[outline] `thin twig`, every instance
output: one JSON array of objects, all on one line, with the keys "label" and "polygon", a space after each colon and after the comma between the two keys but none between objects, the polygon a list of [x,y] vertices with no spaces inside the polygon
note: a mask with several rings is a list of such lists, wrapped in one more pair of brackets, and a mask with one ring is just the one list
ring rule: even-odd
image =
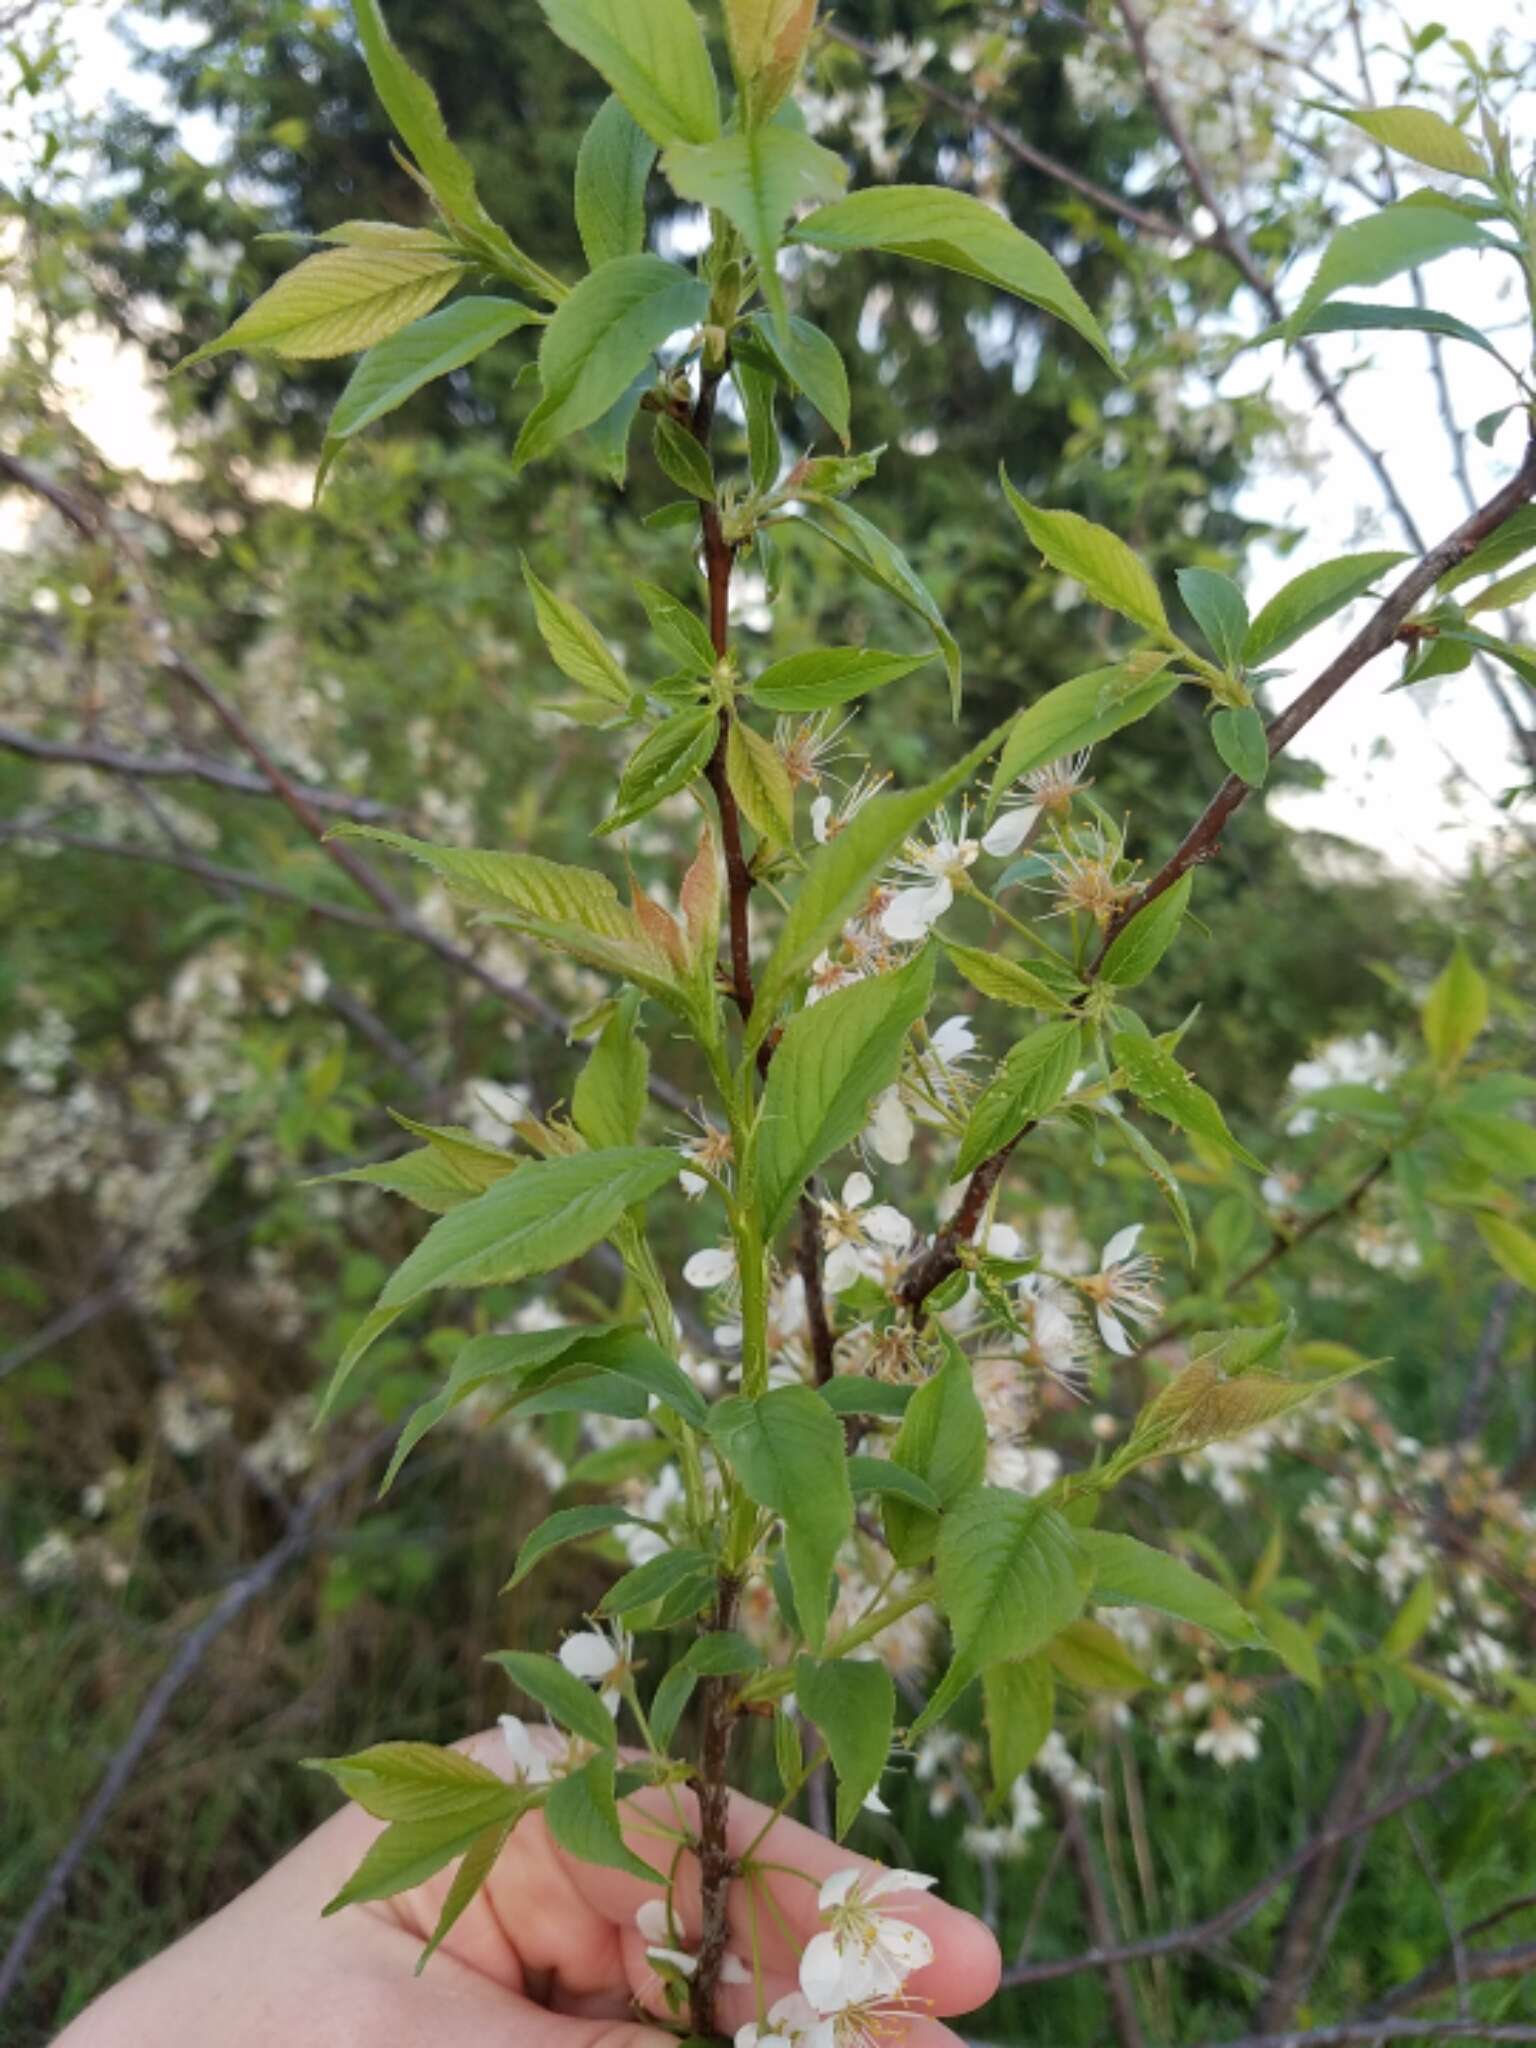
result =
[{"label": "thin twig", "polygon": [[[1119,1947],[1118,1933],[1078,1804],[1065,1788],[1055,1788],[1061,1826],[1083,1903],[1085,1918],[1097,1949],[1107,1954]],[[1107,1991],[1113,2027],[1121,2048],[1146,2048],[1131,1975],[1123,1962],[1106,1962]]]},{"label": "thin twig", "polygon": [[1270,1897],[1340,1841],[1380,1825],[1383,1821],[1438,1792],[1442,1787],[1486,1759],[1463,1757],[1452,1761],[1430,1777],[1393,1794],[1333,1832],[1319,1832],[1243,1894],[1205,1921],[1180,1929],[1107,1948],[1101,1947],[1075,1955],[1016,1965],[1003,1974],[1003,1986],[1013,1988],[1060,1979],[1088,1970],[1211,1946],[1245,1925]]},{"label": "thin twig", "polygon": [[1361,2020],[1283,2033],[1248,2035],[1208,2044],[1203,2048],[1374,2048],[1374,2044],[1405,2041],[1457,2039],[1490,2044],[1536,2043],[1536,2025],[1455,2020],[1416,2021],[1393,2018],[1373,2021]]},{"label": "thin twig", "polygon": [[[191,779],[238,794],[271,799],[275,793],[268,781],[210,757],[191,755],[140,755],[84,741],[57,742],[12,727],[0,727],[0,750],[51,764],[79,764],[132,780]],[[399,815],[394,808],[376,800],[299,784],[304,799],[316,810],[373,823]]]},{"label": "thin twig", "polygon": [[393,1427],[375,1434],[331,1476],[310,1490],[296,1508],[284,1534],[258,1561],[230,1582],[205,1617],[183,1636],[174,1655],[145,1698],[126,1739],[118,1749],[62,1852],[56,1859],[0,1961],[0,2008],[18,1988],[29,1956],[41,1932],[64,1899],[69,1886],[110,1813],[156,1735],[178,1693],[196,1671],[216,1638],[317,1540],[322,1513],[378,1458],[395,1434]]}]

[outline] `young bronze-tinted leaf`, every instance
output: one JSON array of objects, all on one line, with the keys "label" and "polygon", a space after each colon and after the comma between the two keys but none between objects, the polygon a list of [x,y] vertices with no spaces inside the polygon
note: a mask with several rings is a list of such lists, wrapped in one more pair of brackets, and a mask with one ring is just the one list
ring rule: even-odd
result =
[{"label": "young bronze-tinted leaf", "polygon": [[1480,150],[1443,116],[1427,108],[1403,104],[1359,110],[1341,107],[1332,110],[1389,149],[1431,169],[1459,176],[1487,180],[1490,166]]},{"label": "young bronze-tinted leaf", "polygon": [[1028,968],[997,953],[945,942],[944,953],[970,984],[982,994],[1013,1006],[1049,1013],[1061,1013],[1070,1008],[1069,1000]]},{"label": "young bronze-tinted leaf", "polygon": [[[979,1484],[986,1466],[987,1422],[974,1389],[969,1362],[957,1347],[951,1347],[942,1368],[913,1393],[890,1453],[892,1463],[919,1476],[932,1491],[942,1511]],[[883,1521],[893,1558],[905,1567],[919,1564],[931,1555],[938,1535],[939,1515],[926,1507],[891,1494],[883,1503]]]},{"label": "young bronze-tinted leaf", "polygon": [[1214,712],[1211,719],[1212,739],[1224,764],[1251,787],[1261,787],[1267,778],[1270,761],[1266,729],[1262,716],[1255,706],[1221,707]]},{"label": "young bronze-tinted leaf", "polygon": [[464,260],[452,251],[369,246],[328,250],[306,258],[258,298],[222,335],[183,360],[182,369],[233,349],[269,349],[291,360],[322,359],[365,350],[430,312],[465,274]]},{"label": "young bronze-tinted leaf", "polygon": [[1090,597],[1125,616],[1149,632],[1165,638],[1170,629],[1155,581],[1142,562],[1117,535],[1072,511],[1039,508],[1020,496],[1004,473],[1003,484],[1007,498],[1034,546],[1056,570],[1078,582]]},{"label": "young bronze-tinted leaf", "polygon": [[1378,285],[1454,250],[1487,247],[1492,239],[1476,222],[1449,208],[1399,201],[1335,231],[1289,323],[1293,335],[1316,306],[1350,287]]},{"label": "young bronze-tinted leaf", "polygon": [[1139,1460],[1156,1456],[1187,1455],[1210,1443],[1226,1440],[1278,1419],[1342,1380],[1368,1367],[1369,1361],[1353,1359],[1343,1370],[1322,1378],[1294,1379],[1234,1362],[1219,1349],[1184,1366],[1138,1415],[1127,1447]]},{"label": "young bronze-tinted leaf", "polygon": [[705,143],[720,132],[716,80],[698,18],[686,0],[539,0],[552,30],[599,72],[641,128],[661,146],[677,141]]},{"label": "young bronze-tinted leaf", "polygon": [[1120,663],[1077,676],[1038,697],[1017,717],[1000,760],[986,811],[990,820],[1000,797],[1016,780],[1033,769],[1094,744],[1146,716],[1178,688],[1178,676],[1167,674],[1168,656],[1138,652]]},{"label": "young bronze-tinted leaf", "polygon": [[1081,1028],[1074,1018],[1042,1025],[1011,1048],[990,1082],[973,1104],[950,1176],[954,1181],[962,1178],[1031,1123],[1047,1115],[1066,1092],[1081,1056]]},{"label": "young bronze-tinted leaf", "polygon": [[600,834],[608,834],[632,823],[699,776],[713,753],[717,732],[717,713],[708,705],[673,713],[651,732],[627,762],[619,781],[614,810],[597,829]]},{"label": "young bronze-tinted leaf", "polygon": [[821,499],[795,517],[833,545],[868,580],[893,596],[927,625],[943,657],[950,681],[952,703],[958,708],[961,682],[961,655],[934,598],[889,537],[852,508],[834,499]]},{"label": "young bronze-tinted leaf", "polygon": [[518,1555],[514,1571],[501,1591],[509,1591],[521,1582],[550,1551],[569,1543],[578,1542],[637,1520],[628,1510],[607,1504],[594,1503],[579,1505],[557,1511],[540,1522],[524,1541]]},{"label": "young bronze-tinted leaf", "polygon": [[758,993],[749,1030],[749,1043],[757,1045],[773,1023],[779,1005],[864,897],[887,860],[934,810],[970,779],[1007,733],[1006,724],[988,735],[960,761],[922,788],[883,795],[866,804],[840,833],[812,857],[768,963],[759,978]]},{"label": "young bronze-tinted leaf", "polygon": [[1178,571],[1176,577],[1181,596],[1222,666],[1230,670],[1241,667],[1249,623],[1247,608],[1242,592],[1229,577],[1207,569],[1189,566]]},{"label": "young bronze-tinted leaf", "polygon": [[635,1144],[647,1101],[649,1053],[637,1027],[641,996],[638,990],[630,990],[620,999],[575,1082],[572,1094],[572,1119],[592,1148],[619,1147]]},{"label": "young bronze-tinted leaf", "polygon": [[1459,943],[1430,991],[1423,1008],[1422,1025],[1426,1043],[1437,1068],[1446,1074],[1459,1066],[1486,1025],[1490,1010],[1487,984]]},{"label": "young bronze-tinted leaf", "polygon": [[716,481],[708,452],[689,430],[669,414],[663,413],[656,417],[653,442],[657,462],[669,479],[681,489],[705,502],[713,503],[716,493]]},{"label": "young bronze-tinted leaf", "polygon": [[1020,1660],[992,1665],[983,1674],[984,1715],[989,1740],[994,1798],[1001,1801],[1036,1758],[1054,1723],[1054,1681],[1049,1659],[1039,1652]]},{"label": "young bronze-tinted leaf", "polygon": [[1121,988],[1137,985],[1155,968],[1175,938],[1186,914],[1193,883],[1193,873],[1187,873],[1134,916],[1113,941],[1100,967],[1100,979],[1106,984]]},{"label": "young bronze-tinted leaf", "polygon": [[544,1820],[557,1843],[580,1862],[614,1868],[651,1882],[662,1882],[662,1874],[633,1852],[625,1842],[619,1819],[615,1791],[615,1758],[606,1748],[580,1769],[556,1780],[543,1807]]},{"label": "young bronze-tinted leaf", "polygon": [[538,1702],[559,1724],[601,1750],[613,1751],[617,1740],[613,1717],[592,1687],[566,1669],[557,1657],[533,1652],[503,1651],[491,1653],[487,1660],[500,1666],[520,1689]]},{"label": "young bronze-tinted leaf", "polygon": [[889,1754],[894,1725],[896,1691],[885,1665],[873,1660],[819,1659],[802,1654],[795,1662],[795,1692],[801,1712],[817,1727],[826,1743],[837,1778],[836,1836],[841,1841],[857,1818],[866,1797],[877,1787]]},{"label": "young bronze-tinted leaf", "polygon": [[691,607],[661,587],[644,581],[637,581],[634,587],[642,602],[652,629],[674,657],[693,675],[706,676],[714,668],[717,657],[706,626]]},{"label": "young bronze-tinted leaf", "polygon": [[534,606],[537,627],[557,667],[582,689],[619,709],[627,708],[633,695],[627,677],[601,634],[575,605],[559,597],[537,577],[524,557],[521,570]]},{"label": "young bronze-tinted leaf", "polygon": [[1272,659],[1369,589],[1388,569],[1406,559],[1402,552],[1387,550],[1345,556],[1309,569],[1289,581],[1264,605],[1254,619],[1245,648],[1245,661],[1250,667]]},{"label": "young bronze-tinted leaf", "polygon": [[539,367],[544,394],[525,422],[513,454],[517,468],[545,454],[566,436],[597,421],[646,369],[655,350],[673,333],[697,325],[707,310],[708,288],[702,281],[676,265],[648,253],[612,259],[595,270],[564,298],[540,338]]},{"label": "young bronze-tinted leaf", "polygon": [[616,94],[602,104],[584,136],[577,155],[574,198],[577,227],[590,268],[594,269],[613,259],[643,252],[646,227],[645,195],[650,172],[657,154],[656,144],[636,123]]},{"label": "young bronze-tinted leaf", "polygon": [[516,301],[470,296],[438,310],[370,348],[355,368],[327,423],[325,451],[316,485],[317,495],[323,474],[341,444],[399,406],[428,383],[468,364],[510,333],[539,318],[530,308]]},{"label": "young bronze-tinted leaf", "polygon": [[1173,1054],[1156,1040],[1121,1031],[1112,1037],[1111,1049],[1131,1091],[1145,1107],[1191,1135],[1230,1154],[1255,1171],[1264,1172],[1265,1166],[1235,1140],[1215,1100],[1186,1073]]},{"label": "young bronze-tinted leaf", "polygon": [[819,649],[786,658],[772,665],[748,685],[753,700],[765,709],[778,713],[809,713],[850,702],[929,663],[930,654],[908,655],[875,649]]},{"label": "young bronze-tinted leaf", "polygon": [[729,786],[750,827],[770,846],[789,847],[794,839],[794,786],[783,758],[770,741],[733,716],[728,727],[726,764]]},{"label": "young bronze-tinted leaf", "polygon": [[765,1233],[771,1239],[787,1221],[807,1180],[829,1157],[860,1134],[874,1098],[898,1078],[907,1033],[928,1007],[935,963],[928,948],[894,974],[866,978],[793,1015],[786,1027],[769,1070],[763,1096],[757,1157],[758,1191]]},{"label": "young bronze-tinted leaf", "polygon": [[1228,1647],[1251,1645],[1262,1639],[1250,1616],[1225,1588],[1166,1553],[1129,1536],[1093,1529],[1078,1530],[1078,1540],[1088,1555],[1094,1574],[1091,1598],[1096,1605],[1130,1605],[1146,1607],[1205,1629]]},{"label": "young bronze-tinted leaf", "polygon": [[969,194],[933,185],[876,185],[824,207],[798,224],[792,238],[833,250],[884,249],[981,279],[1049,312],[1084,337],[1112,369],[1117,368],[1102,329],[1053,256],[995,210]]},{"label": "young bronze-tinted leaf", "polygon": [[824,1639],[829,1606],[830,1578],[837,1551],[853,1522],[853,1505],[847,1477],[843,1429],[829,1407],[808,1387],[796,1385],[774,1389],[754,1400],[734,1395],[710,1409],[710,1427],[716,1443],[751,1499],[783,1520],[790,1578],[801,1626],[812,1649],[819,1649]]}]

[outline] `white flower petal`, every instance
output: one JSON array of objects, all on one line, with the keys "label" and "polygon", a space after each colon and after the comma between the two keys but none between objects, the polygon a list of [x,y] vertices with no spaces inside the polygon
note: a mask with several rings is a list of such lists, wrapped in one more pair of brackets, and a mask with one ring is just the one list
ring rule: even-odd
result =
[{"label": "white flower petal", "polygon": [[844,1243],[836,1246],[827,1254],[824,1272],[824,1283],[828,1292],[836,1294],[846,1291],[854,1285],[861,1276],[863,1269],[856,1246]]},{"label": "white flower petal", "polygon": [[878,1951],[900,1972],[902,1979],[931,1963],[934,1955],[933,1943],[927,1933],[910,1923],[892,1918],[882,1918]]},{"label": "white flower petal", "polygon": [[559,1646],[559,1660],[569,1672],[589,1683],[595,1683],[606,1678],[620,1659],[616,1645],[606,1636],[595,1632],[580,1632],[569,1637]]},{"label": "white flower petal", "polygon": [[868,1202],[873,1192],[873,1184],[869,1176],[860,1170],[849,1174],[842,1187],[840,1201],[845,1208],[858,1209]]},{"label": "white flower petal", "polygon": [[1140,1222],[1118,1231],[1105,1245],[1101,1256],[1100,1269],[1105,1270],[1127,1258],[1135,1249],[1143,1227]]},{"label": "white flower petal", "polygon": [[932,884],[897,891],[882,913],[881,928],[887,937],[903,942],[915,943],[925,938],[932,925],[952,906],[954,890],[950,880],[942,876]]},{"label": "white flower petal", "polygon": [[698,1199],[707,1191],[709,1183],[697,1173],[684,1169],[679,1174],[678,1178],[681,1189],[687,1199],[692,1200]]},{"label": "white flower petal", "polygon": [[799,1973],[800,1989],[816,2012],[823,2014],[837,2011],[850,2002],[844,1953],[833,1934],[824,1930],[813,1938],[802,1955]]},{"label": "white flower petal", "polygon": [[639,1932],[649,1945],[665,1945],[672,1940],[672,1927],[665,1900],[658,1898],[651,1898],[642,1902],[635,1912],[635,1924]]},{"label": "white flower petal", "polygon": [[893,1165],[904,1165],[910,1156],[915,1130],[913,1119],[902,1102],[898,1088],[894,1086],[881,1093],[865,1131],[870,1147],[883,1162]]},{"label": "white flower petal", "polygon": [[931,1036],[931,1049],[947,1066],[963,1059],[976,1049],[977,1040],[969,1018],[962,1014],[947,1018],[936,1027]]},{"label": "white flower petal", "polygon": [[876,1204],[865,1211],[861,1218],[865,1234],[876,1242],[898,1250],[903,1249],[910,1243],[913,1235],[913,1225],[906,1216],[889,1204]]},{"label": "white flower petal", "polygon": [[702,1290],[712,1289],[730,1280],[736,1272],[735,1251],[728,1247],[711,1247],[693,1254],[684,1265],[683,1278],[689,1285]]},{"label": "white flower petal", "polygon": [[1120,1321],[1107,1308],[1100,1306],[1096,1312],[1097,1323],[1102,1340],[1110,1350],[1121,1356],[1129,1356],[1133,1354],[1135,1347]]},{"label": "white flower petal", "polygon": [[823,794],[816,797],[811,804],[810,812],[813,834],[818,843],[827,844],[829,837],[828,827],[834,810],[833,799],[828,795]]},{"label": "white flower petal", "polygon": [[1039,813],[1039,805],[1024,805],[1001,813],[990,829],[983,836],[980,842],[983,852],[995,857],[1005,857],[1017,851],[1028,835]]},{"label": "white flower petal", "polygon": [[879,1872],[864,1888],[864,1897],[869,1900],[908,1890],[924,1892],[933,1888],[938,1882],[937,1877],[903,1868],[895,1868]]},{"label": "white flower petal", "polygon": [[733,1952],[727,1951],[722,1958],[719,1974],[719,1982],[723,1984],[736,1985],[749,1984],[752,1980],[751,1971],[742,1959]]},{"label": "white flower petal", "polygon": [[685,1978],[691,1978],[697,1970],[699,1958],[687,1952],[663,1947],[647,1947],[647,1959],[654,1965],[664,1965]]},{"label": "white flower petal", "polygon": [[834,1872],[822,1883],[818,1896],[818,1907],[823,1914],[846,1901],[849,1893],[858,1883],[863,1873],[854,1865]]}]

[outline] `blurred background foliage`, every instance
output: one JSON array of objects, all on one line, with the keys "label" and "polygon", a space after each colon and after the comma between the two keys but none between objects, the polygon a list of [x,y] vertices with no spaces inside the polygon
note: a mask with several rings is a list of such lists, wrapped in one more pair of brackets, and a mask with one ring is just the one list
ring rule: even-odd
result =
[{"label": "blurred background foliage", "polygon": [[[299,1183],[394,1144],[388,1109],[504,1130],[496,1112],[563,1097],[580,1052],[430,950],[357,925],[370,908],[271,798],[183,779],[131,777],[0,749],[0,1725],[0,1924],[19,1922],[157,1673],[214,1596],[280,1540],[303,1490],[427,1390],[459,1330],[385,1343],[365,1396],[326,1440],[308,1434],[307,1400],[411,1228],[375,1194]],[[356,217],[417,219],[342,9],[287,0],[151,0],[87,30],[121,37],[139,85],[100,114],[70,96],[72,12],[12,11],[4,249],[11,312],[0,374],[0,449],[115,521],[111,545],[21,495],[0,570],[0,727],[122,754],[243,759],[165,665],[150,612],[228,695],[290,774],[448,838],[585,858],[613,764],[610,741],[541,709],[554,683],[517,570],[519,553],[643,665],[638,576],[691,588],[678,536],[638,522],[673,494],[638,441],[625,494],[581,453],[515,485],[506,453],[532,397],[514,346],[431,388],[344,457],[316,510],[306,500],[324,419],[346,367],[217,363],[169,384],[162,375],[292,261],[283,241]],[[1002,203],[1110,314],[1126,385],[1030,310],[949,273],[806,259],[798,303],[845,351],[859,444],[886,450],[859,504],[909,551],[967,654],[967,733],[1101,658],[1106,621],[1042,575],[995,490],[994,473],[1124,533],[1164,583],[1190,562],[1237,573],[1257,535],[1236,500],[1258,464],[1295,455],[1297,426],[1264,396],[1221,397],[1197,357],[1226,334],[1237,277],[1206,239],[1150,233],[999,147],[963,110],[977,99],[1072,175],[1176,224],[1193,211],[1148,100],[1102,20],[944,0],[850,0],[824,45],[810,77],[819,130],[868,177],[940,178]],[[359,1477],[327,1503],[320,1540],[219,1638],[175,1704],[30,1962],[4,2038],[39,2044],[95,1991],[244,1885],[330,1804],[293,1761],[390,1734],[447,1737],[505,1705],[480,1658],[495,1643],[549,1639],[603,1581],[582,1559],[499,1601],[514,1546],[583,1447],[552,1447],[456,1432],[380,1510]],[[1530,838],[1509,828],[1471,872],[1432,889],[1354,848],[1290,831],[1253,803],[1198,889],[1203,928],[1158,982],[1158,1025],[1202,1006],[1186,1051],[1246,1139],[1289,1180],[1267,1197],[1193,1161],[1201,1263],[1184,1288],[1213,1299],[1273,1241],[1277,1201],[1327,1208],[1382,1145],[1367,1116],[1287,1132],[1294,1069],[1322,1052],[1321,1078],[1394,1082],[1427,985],[1461,936],[1496,990],[1488,1068],[1528,1055],[1533,987]],[[1530,1488],[1533,1323],[1529,1297],[1489,1268],[1468,1219],[1429,1225],[1393,1178],[1246,1292],[1245,1320],[1298,1308],[1306,1335],[1388,1359],[1347,1443],[1455,1438],[1472,1364],[1501,1315],[1478,1431],[1489,1487]],[[1156,1717],[1085,1708],[1078,1746],[1102,1784],[1108,1882],[1127,1933],[1185,1924],[1241,1891],[1303,1838],[1359,1725],[1348,1679],[1319,1695],[1290,1675],[1262,1697],[1263,1753],[1227,1776]],[[395,34],[436,87],[490,206],[544,265],[577,273],[569,180],[596,83],[524,0],[394,1]],[[1341,1893],[1309,2009],[1347,2012],[1443,1952],[1446,1912],[1465,1924],[1529,1883],[1536,1827],[1520,1770],[1495,1761],[1373,1845]],[[1045,1957],[1090,1945],[1048,1821],[1005,1861],[975,1856],[933,1789],[906,1780],[865,1846],[928,1868]],[[1133,1506],[1249,1575],[1319,1481],[1317,1447],[1240,1475],[1172,1474]],[[1220,770],[1197,707],[1179,702],[1094,761],[1095,793],[1157,860],[1197,812]],[[1281,1890],[1234,1943],[1139,1971],[1147,2037],[1169,2043],[1243,2031],[1286,1907]],[[740,616],[746,647],[779,656],[822,640],[905,645],[906,623],[829,555],[786,546],[780,607]],[[1124,1160],[1099,1173],[1048,1141],[1015,1193],[1021,1226],[1064,1215],[1093,1244],[1156,1200]],[[1265,129],[1248,229],[1266,263],[1312,245],[1324,220],[1302,110]],[[1105,2038],[1105,1982],[1090,1973],[1007,1997],[971,2024],[977,2038],[1047,2043]],[[934,668],[879,696],[865,717],[869,751],[903,778],[923,775],[954,746]],[[109,462],[60,393],[142,362],[162,418],[153,462]],[[1388,1624],[1390,1590],[1311,1533],[1293,1537],[1341,1659]],[[475,932],[457,934],[484,968],[572,1018],[602,991]],[[1410,1775],[1448,1739],[1432,1697],[1404,1703],[1387,1747]],[[1169,17],[1201,59],[1258,67],[1199,9]],[[1530,1543],[1508,1554],[1511,1656],[1531,1635]],[[666,823],[633,848],[640,872],[665,886],[680,840]],[[688,250],[689,218],[656,219],[660,247]],[[1120,84],[1094,96],[1073,71],[1093,60]],[[414,913],[432,933],[456,929],[426,893]],[[1520,1978],[1496,2011],[1536,2018]],[[1174,1233],[1151,1224],[1176,1293]]]}]

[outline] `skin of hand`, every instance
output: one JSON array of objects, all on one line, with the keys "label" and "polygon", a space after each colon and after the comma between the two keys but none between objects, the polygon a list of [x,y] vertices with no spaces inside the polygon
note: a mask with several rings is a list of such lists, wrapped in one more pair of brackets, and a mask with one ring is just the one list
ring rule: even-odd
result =
[{"label": "skin of hand", "polygon": [[[54,2048],[549,2048],[676,2048],[675,2036],[643,2022],[635,2006],[663,2015],[666,2005],[634,1920],[637,1906],[661,1890],[625,1873],[576,1862],[555,1844],[536,1811],[518,1824],[486,1884],[419,1977],[412,1972],[452,1879],[451,1867],[415,1890],[320,1919],[321,1908],[349,1877],[382,1826],[351,1804],[318,1829],[227,1907],[96,2002],[59,2037]],[[881,1903],[931,1936],[935,1960],[909,1980],[910,2013],[881,2037],[889,2048],[961,2048],[935,2015],[959,2015],[986,2001],[998,1984],[1000,1960],[996,1942],[981,1921],[928,1895],[908,1891]],[[866,1861],[789,1820],[780,1820],[752,1855],[782,1867],[759,1878],[779,1910],[755,1912],[765,2005],[796,1988],[799,1949],[821,1928],[816,1891],[827,1874]],[[731,1949],[750,1969],[754,1918],[747,1887],[738,1880],[730,1898]],[[768,1808],[734,1795],[729,1826],[733,1852],[744,1853],[769,1818]],[[758,2014],[754,1987],[722,1983],[716,2017],[727,2034]],[[697,1867],[685,1857],[674,1898],[690,1945],[699,1934]],[[461,1744],[476,1760],[509,1778],[514,1768],[498,1730]],[[675,1818],[663,1794],[651,1789],[628,1803],[632,1812]],[[631,1829],[635,1851],[665,1867],[669,1845]]]}]

